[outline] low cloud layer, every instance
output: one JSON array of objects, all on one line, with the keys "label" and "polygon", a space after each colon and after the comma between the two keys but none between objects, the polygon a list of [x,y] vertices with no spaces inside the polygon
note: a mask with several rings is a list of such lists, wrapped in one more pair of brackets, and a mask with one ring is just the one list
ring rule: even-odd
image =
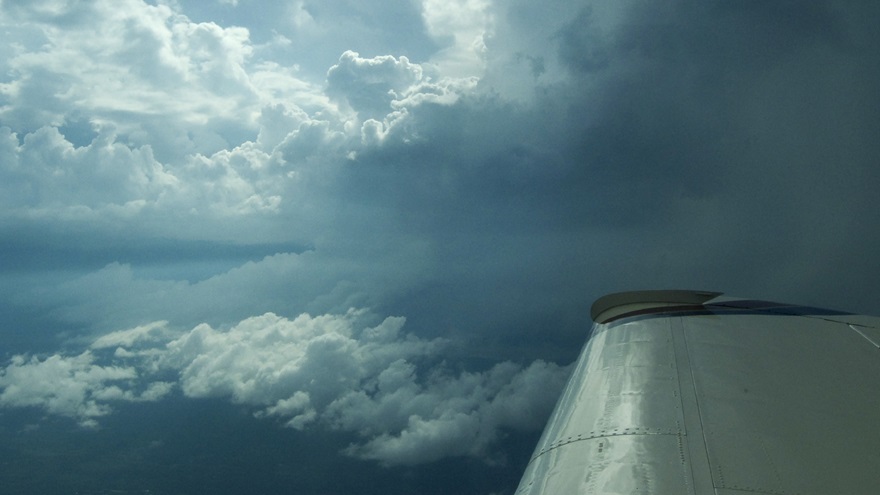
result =
[{"label": "low cloud layer", "polygon": [[[361,440],[345,450],[347,454],[387,465],[420,464],[451,456],[471,456],[492,460],[494,444],[506,430],[531,431],[541,428],[568,374],[568,368],[538,360],[526,367],[503,361],[482,372],[455,371],[438,359],[447,343],[440,339],[424,340],[402,330],[406,319],[392,316],[370,327],[367,322],[373,318],[364,310],[351,310],[343,314],[329,314],[313,317],[305,313],[292,320],[270,313],[246,319],[223,331],[204,324],[174,336],[163,321],[107,334],[95,339],[88,350],[74,357],[58,354],[43,358],[16,356],[0,373],[0,405],[7,407],[38,407],[48,413],[73,418],[86,427],[99,427],[99,417],[111,413],[114,402],[157,401],[177,387],[186,398],[221,398],[253,408],[255,416],[297,429],[321,427],[355,433]],[[178,377],[176,382],[156,380],[169,374]]]}]

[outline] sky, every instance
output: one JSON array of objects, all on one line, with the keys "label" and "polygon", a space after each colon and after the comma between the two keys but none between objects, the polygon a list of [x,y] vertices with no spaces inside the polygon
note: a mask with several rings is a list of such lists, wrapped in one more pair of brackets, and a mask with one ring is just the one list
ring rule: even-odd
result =
[{"label": "sky", "polygon": [[880,176],[880,6],[875,1],[401,0],[215,0],[1,0],[0,9],[0,483],[14,493],[384,493],[511,494],[590,329],[589,305],[604,293],[679,287],[880,315],[880,212],[876,199]]}]

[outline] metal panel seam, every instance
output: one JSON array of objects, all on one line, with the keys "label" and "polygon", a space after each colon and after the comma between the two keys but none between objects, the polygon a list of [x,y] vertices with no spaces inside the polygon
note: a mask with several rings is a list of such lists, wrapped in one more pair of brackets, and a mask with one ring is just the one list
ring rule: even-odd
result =
[{"label": "metal panel seam", "polygon": [[709,458],[707,441],[700,409],[695,377],[691,364],[690,353],[683,322],[683,317],[669,318],[673,343],[675,363],[679,385],[683,425],[687,442],[693,486],[696,493],[714,493],[716,488],[713,479]]},{"label": "metal panel seam", "polygon": [[880,349],[880,343],[876,342],[865,333],[857,328],[852,324],[848,324],[848,325],[851,329],[855,331],[872,344],[877,348]]},{"label": "metal panel seam", "polygon": [[677,436],[683,435],[681,430],[653,428],[625,428],[624,431],[615,430],[611,432],[607,433],[586,435],[580,434],[555,442],[532,457],[529,462],[533,461],[539,457],[556,449],[576,442],[606,438],[625,436],[643,436],[654,435]]}]

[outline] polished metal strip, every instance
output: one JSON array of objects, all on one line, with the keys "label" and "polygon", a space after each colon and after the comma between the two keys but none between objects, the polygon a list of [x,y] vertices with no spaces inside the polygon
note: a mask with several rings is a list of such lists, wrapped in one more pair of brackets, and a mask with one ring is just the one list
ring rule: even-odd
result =
[{"label": "polished metal strip", "polygon": [[880,349],[880,344],[865,333],[857,328],[857,327],[851,324],[847,325],[855,331],[872,344],[877,348]]}]

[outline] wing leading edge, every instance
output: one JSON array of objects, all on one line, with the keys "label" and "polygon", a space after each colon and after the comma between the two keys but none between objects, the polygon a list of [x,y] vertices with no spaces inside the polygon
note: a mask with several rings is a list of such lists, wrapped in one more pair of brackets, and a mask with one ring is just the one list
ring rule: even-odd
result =
[{"label": "wing leading edge", "polygon": [[608,295],[596,301],[591,311],[595,326],[520,483],[517,494],[673,493],[678,494],[781,494],[876,493],[880,484],[880,345],[880,318],[806,307],[726,297],[717,293],[685,291],[643,291]]}]

